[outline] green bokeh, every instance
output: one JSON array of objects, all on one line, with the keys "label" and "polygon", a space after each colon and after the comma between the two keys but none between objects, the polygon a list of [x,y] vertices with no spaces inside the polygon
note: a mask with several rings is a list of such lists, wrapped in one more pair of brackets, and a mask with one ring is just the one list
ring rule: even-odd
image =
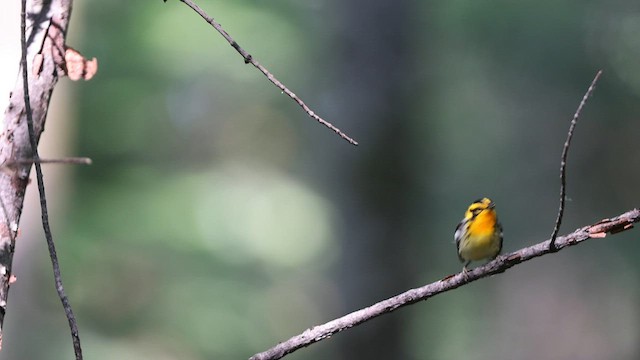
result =
[{"label": "green bokeh", "polygon": [[[361,142],[356,149],[313,121],[232,49],[209,25],[179,1],[90,1],[73,14],[71,32],[81,32],[79,50],[99,59],[100,71],[93,81],[74,85],[72,105],[77,116],[76,153],[94,159],[93,166],[73,169],[73,187],[64,214],[55,214],[65,282],[79,321],[88,359],[244,359],[312,326],[460,270],[451,235],[468,202],[485,195],[495,200],[505,229],[505,252],[547,239],[557,212],[559,158],[569,121],[595,72],[602,67],[606,73],[582,116],[569,157],[569,200],[562,233],[638,206],[635,189],[640,167],[637,150],[640,79],[638,34],[640,9],[633,1],[603,2],[504,1],[388,2],[198,1],[199,5],[216,18],[235,39],[318,112]],[[402,359],[554,358],[559,359],[638,358],[638,299],[637,236],[631,231],[541,259],[377,320],[289,356],[293,359],[389,358],[385,350]],[[34,318],[17,328],[23,339],[8,345],[13,358],[70,358],[71,351],[56,298],[49,290],[48,263],[42,254],[35,288],[43,288]],[[31,339],[47,346],[33,348]]]}]

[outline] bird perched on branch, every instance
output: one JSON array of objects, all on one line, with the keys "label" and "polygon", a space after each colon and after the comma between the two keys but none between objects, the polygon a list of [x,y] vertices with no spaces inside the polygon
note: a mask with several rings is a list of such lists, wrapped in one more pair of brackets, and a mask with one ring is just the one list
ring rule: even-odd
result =
[{"label": "bird perched on branch", "polygon": [[457,226],[455,232],[454,236],[460,261],[464,263],[463,272],[467,273],[467,267],[471,262],[486,259],[493,260],[501,252],[503,236],[502,231],[502,227],[498,220],[495,208],[495,203],[488,198],[483,198],[473,202],[466,211],[464,217]]}]

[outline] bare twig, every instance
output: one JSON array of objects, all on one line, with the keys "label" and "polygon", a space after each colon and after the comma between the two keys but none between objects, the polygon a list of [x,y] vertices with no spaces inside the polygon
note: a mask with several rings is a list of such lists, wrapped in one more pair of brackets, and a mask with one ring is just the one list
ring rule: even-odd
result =
[{"label": "bare twig", "polygon": [[[441,293],[452,290],[476,280],[501,273],[518,264],[553,252],[549,248],[550,240],[500,256],[493,261],[464,273],[455,274],[425,286],[409,290],[403,293],[365,308],[318,326],[313,327],[277,345],[270,349],[252,356],[249,360],[270,360],[279,359],[292,352],[327,338],[339,332],[395,310],[430,298]],[[556,245],[558,250],[581,243],[591,238],[602,238],[609,233],[614,234],[632,228],[634,223],[640,221],[640,209],[633,209],[614,218],[602,220],[595,224],[583,227],[567,235],[557,238]]]},{"label": "bare twig", "polygon": [[43,159],[41,158],[36,161],[36,159],[19,159],[9,161],[4,165],[8,166],[17,165],[29,165],[33,163],[38,162],[41,164],[68,164],[91,165],[93,161],[87,157],[66,157],[68,158],[48,159]]},{"label": "bare twig", "polygon": [[33,114],[30,103],[27,61],[26,22],[26,0],[22,0],[21,23],[21,43],[22,53],[21,62],[24,93],[24,100],[30,144],[36,171],[37,182],[40,198],[42,224],[45,235],[53,270],[56,290],[61,301],[68,321],[71,333],[76,359],[82,359],[82,352],[77,325],[72,309],[63,287],[60,269],[52,233],[50,228],[47,204],[42,170],[38,150],[38,143],[34,127]]},{"label": "bare twig", "polygon": [[319,116],[313,111],[294,93],[290,90],[262,65],[251,55],[245,50],[222,28],[220,24],[211,17],[203,10],[191,0],[179,0],[188,6],[201,16],[206,21],[216,29],[225,39],[243,58],[246,64],[251,64],[264,74],[270,82],[271,82],[300,106],[310,117],[336,133],[345,140],[354,145],[359,145],[356,141],[347,135],[338,128],[333,125]]},{"label": "bare twig", "polygon": [[556,251],[557,249],[555,242],[560,229],[561,224],[565,207],[566,193],[566,164],[568,152],[574,131],[581,112],[587,101],[595,89],[595,86],[603,71],[599,70],[595,76],[583,97],[571,121],[569,130],[567,134],[567,138],[564,145],[561,157],[561,162],[560,177],[561,181],[560,196],[560,203],[558,213],[549,244],[551,251]]}]

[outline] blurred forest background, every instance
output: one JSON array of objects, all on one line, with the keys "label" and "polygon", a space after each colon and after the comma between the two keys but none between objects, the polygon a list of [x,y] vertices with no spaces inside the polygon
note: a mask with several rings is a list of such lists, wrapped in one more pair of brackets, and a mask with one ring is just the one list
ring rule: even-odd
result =
[{"label": "blurred forest background", "polygon": [[[86,359],[244,359],[310,327],[460,270],[452,234],[468,203],[484,195],[494,199],[505,230],[504,250],[508,252],[549,238],[558,208],[560,154],[571,117],[598,68],[605,72],[578,125],[568,160],[568,204],[561,234],[638,206],[637,185],[640,178],[640,4],[636,1],[391,1],[197,0],[198,4],[221,23],[236,40],[317,112],[360,142],[355,148],[312,120],[239,56],[206,22],[178,1],[76,1],[67,42],[87,56],[99,58],[99,74],[89,82],[75,84],[64,78],[55,92],[41,151],[42,157],[89,156],[93,166],[46,166],[45,178],[65,285],[79,323]],[[637,229],[542,258],[367,323],[291,355],[287,359],[635,359],[640,358],[640,301]],[[32,184],[18,242],[1,359],[70,359],[73,352],[64,314],[56,296]],[[3,36],[3,44],[17,45],[20,2],[13,0],[1,16],[13,28]],[[4,57],[3,83],[14,84],[19,56],[19,48]]]}]

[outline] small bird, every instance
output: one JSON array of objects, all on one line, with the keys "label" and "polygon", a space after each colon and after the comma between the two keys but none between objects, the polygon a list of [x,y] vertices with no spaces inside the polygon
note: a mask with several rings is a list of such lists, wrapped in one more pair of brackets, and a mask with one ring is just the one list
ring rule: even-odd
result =
[{"label": "small bird", "polygon": [[495,208],[495,203],[488,198],[483,198],[473,202],[468,208],[463,218],[457,226],[455,232],[454,236],[460,261],[464,263],[463,272],[467,273],[467,267],[471,262],[486,259],[492,260],[496,258],[501,251],[503,238],[502,227],[498,220]]}]

